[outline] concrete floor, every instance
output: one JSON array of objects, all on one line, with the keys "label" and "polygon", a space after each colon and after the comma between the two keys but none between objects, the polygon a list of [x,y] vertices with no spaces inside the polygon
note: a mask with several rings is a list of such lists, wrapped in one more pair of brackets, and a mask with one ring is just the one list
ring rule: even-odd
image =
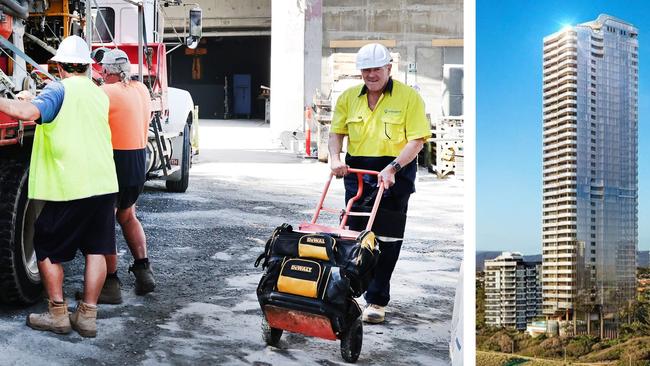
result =
[{"label": "concrete floor", "polygon": [[[284,222],[295,224],[309,219],[329,171],[328,165],[297,157],[269,139],[270,129],[260,121],[202,120],[200,127],[200,154],[191,171],[190,189],[184,194],[166,193],[161,182],[149,182],[138,204],[138,213],[147,234],[150,255],[158,283],[155,293],[140,298],[133,293],[133,277],[126,272],[132,258],[120,236],[118,245],[124,301],[121,305],[101,305],[99,312],[97,339],[84,339],[75,333],[63,336],[31,330],[24,323],[27,313],[46,309],[43,303],[24,309],[0,307],[0,364],[76,364],[207,365],[222,364],[245,365],[342,365],[338,343],[285,333],[278,348],[266,347],[261,339],[260,324],[261,314],[254,291],[263,271],[252,266],[273,229]],[[411,197],[406,239],[392,282],[392,297],[385,325],[365,325],[363,347],[358,365],[443,365],[448,363],[448,339],[455,290],[462,253],[463,183],[457,180],[436,180],[422,170],[417,193]],[[70,304],[74,303],[73,294],[82,284],[82,261],[79,257],[66,266],[65,292]],[[329,206],[342,206],[342,181],[334,181]],[[324,222],[334,225],[337,218],[327,217]]]}]

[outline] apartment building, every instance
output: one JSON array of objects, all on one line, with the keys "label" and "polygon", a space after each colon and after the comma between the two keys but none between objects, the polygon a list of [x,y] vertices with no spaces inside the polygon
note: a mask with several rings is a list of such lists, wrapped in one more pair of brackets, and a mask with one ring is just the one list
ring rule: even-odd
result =
[{"label": "apartment building", "polygon": [[520,330],[525,330],[527,324],[537,317],[541,315],[541,285],[540,276],[541,262],[526,262],[520,253],[504,252],[494,259],[485,261],[485,317],[486,325],[500,327],[508,327]]},{"label": "apartment building", "polygon": [[638,186],[637,182],[638,128],[637,100],[638,96],[638,31],[633,25],[608,15],[600,15],[596,20],[563,29],[544,38],[543,43],[543,261],[542,273],[543,313],[550,316],[570,318],[582,309],[597,309],[605,313],[612,312],[634,299],[637,238],[637,214]]}]

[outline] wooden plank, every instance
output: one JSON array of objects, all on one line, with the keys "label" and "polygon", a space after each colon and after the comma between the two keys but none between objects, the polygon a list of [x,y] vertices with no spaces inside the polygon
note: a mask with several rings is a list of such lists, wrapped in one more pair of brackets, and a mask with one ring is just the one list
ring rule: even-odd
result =
[{"label": "wooden plank", "polygon": [[463,43],[463,39],[433,39],[432,42],[432,46],[435,47],[463,47],[464,41]]},{"label": "wooden plank", "polygon": [[193,49],[185,48],[185,55],[191,55],[202,56],[207,54],[207,49],[205,48],[199,48]]},{"label": "wooden plank", "polygon": [[367,44],[374,43],[379,43],[389,48],[396,47],[396,40],[330,40],[330,48],[359,48]]}]

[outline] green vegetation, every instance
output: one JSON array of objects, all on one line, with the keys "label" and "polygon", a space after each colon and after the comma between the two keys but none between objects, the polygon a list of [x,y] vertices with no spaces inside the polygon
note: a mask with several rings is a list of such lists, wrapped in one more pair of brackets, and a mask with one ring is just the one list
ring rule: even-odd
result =
[{"label": "green vegetation", "polygon": [[484,275],[483,271],[476,274],[476,325],[477,329],[482,329],[485,325],[485,295],[484,282],[482,279]]},{"label": "green vegetation", "polygon": [[528,366],[562,366],[565,364],[560,361],[546,360],[523,358],[516,355],[510,355],[491,352],[477,351],[476,362],[476,366],[513,366],[517,365]]},{"label": "green vegetation", "polygon": [[650,278],[650,267],[638,267],[637,270],[637,278],[640,279],[646,279]]},{"label": "green vegetation", "polygon": [[[491,328],[485,325],[484,310],[484,290],[481,282],[477,281],[477,365],[524,365],[529,366],[542,364],[536,362],[541,362],[545,365],[563,365],[565,358],[568,363],[575,364],[588,364],[592,363],[618,365],[622,366],[629,365],[650,365],[650,291],[640,291],[637,301],[628,308],[621,310],[617,317],[623,323],[619,325],[619,338],[610,340],[602,340],[597,337],[584,335],[575,337],[548,337],[544,335],[532,337],[525,333],[510,329]],[[639,269],[638,278],[643,279],[650,279],[650,268]],[[532,360],[526,358],[538,358],[547,360]]]}]

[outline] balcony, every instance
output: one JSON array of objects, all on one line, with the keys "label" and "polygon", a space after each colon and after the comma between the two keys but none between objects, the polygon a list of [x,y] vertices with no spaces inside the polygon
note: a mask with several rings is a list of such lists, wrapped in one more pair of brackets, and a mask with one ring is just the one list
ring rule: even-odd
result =
[{"label": "balcony", "polygon": [[561,73],[569,72],[577,74],[577,60],[570,58],[566,58],[556,64],[549,64],[549,67],[544,69],[543,74],[543,78],[549,78]]},{"label": "balcony", "polygon": [[573,31],[564,31],[566,32],[556,33],[552,38],[544,39],[543,51],[550,51],[554,48],[559,47],[562,42],[566,42],[577,43],[576,33]]},{"label": "balcony", "polygon": [[564,87],[566,88],[558,88],[554,90],[554,93],[543,98],[543,104],[548,106],[549,103],[553,103],[563,98],[572,98],[577,101],[577,88]]},{"label": "balcony", "polygon": [[[576,192],[576,188],[569,188],[553,189],[549,187],[544,187],[544,189],[549,191],[543,192],[543,197],[551,197],[553,196],[566,194],[573,195],[575,196]],[[569,157],[562,159],[563,160],[558,159],[557,164],[562,164],[562,166],[566,165],[568,161],[569,162],[575,161],[575,158],[571,157]],[[576,164],[571,164],[574,165]]]},{"label": "balcony", "polygon": [[573,44],[568,44],[560,48],[547,52],[543,54],[543,67],[546,67],[555,63],[562,57],[577,57],[578,56],[577,52],[577,48]]},{"label": "balcony", "polygon": [[543,93],[544,101],[548,98],[550,98],[561,95],[561,94],[567,92],[565,91],[577,92],[577,86],[565,85],[560,87],[548,90]]},{"label": "balcony", "polygon": [[577,100],[575,99],[566,98],[555,102],[549,103],[547,103],[547,106],[543,108],[543,112],[544,116],[546,116],[555,111],[564,111],[566,107],[571,107],[575,108],[577,104]]},{"label": "balcony", "polygon": [[[569,171],[570,172],[557,172],[554,174],[552,176],[553,179],[566,179],[566,178],[570,179],[572,178],[576,178],[577,173]],[[572,149],[570,150],[574,150],[576,149]]]},{"label": "balcony", "polygon": [[569,75],[557,80],[549,82],[543,86],[543,90],[544,96],[552,94],[556,92],[555,89],[573,88],[577,88],[577,77]]},{"label": "balcony", "polygon": [[554,133],[557,133],[565,129],[570,128],[577,128],[577,122],[575,119],[571,119],[567,121],[563,121],[563,123],[558,123],[548,122],[544,125],[544,129],[543,134],[546,135]]},{"label": "balcony", "polygon": [[549,290],[565,290],[570,291],[575,290],[578,288],[576,286],[566,285],[558,285],[554,286],[552,285],[548,285],[544,284],[543,287],[544,291]]},{"label": "balcony", "polygon": [[577,131],[570,129],[565,130],[565,131],[558,134],[552,135],[545,134],[543,138],[543,142],[545,145],[548,144],[552,144],[558,141],[570,140],[571,141],[577,141]]},{"label": "balcony", "polygon": [[[570,114],[566,114],[559,117],[543,123],[545,128],[551,129],[556,128],[561,129],[569,127],[575,127],[577,123],[577,115]],[[552,147],[550,143],[544,143],[544,151],[548,150]],[[576,144],[575,140],[573,143]]]}]

